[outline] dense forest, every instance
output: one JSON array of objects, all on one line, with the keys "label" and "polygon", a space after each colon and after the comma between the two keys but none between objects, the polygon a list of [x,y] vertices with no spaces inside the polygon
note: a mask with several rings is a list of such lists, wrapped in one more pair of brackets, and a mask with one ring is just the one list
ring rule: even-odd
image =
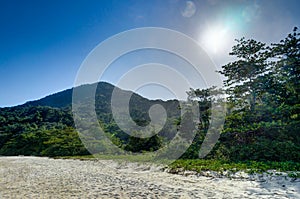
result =
[{"label": "dense forest", "polygon": [[[125,150],[134,152],[149,151],[157,150],[161,146],[164,141],[170,140],[175,136],[174,129],[179,118],[180,113],[178,101],[174,100],[167,101],[157,100],[149,100],[129,91],[125,91],[121,90],[106,82],[101,82],[88,85],[83,85],[77,88],[80,92],[87,93],[96,86],[95,104],[95,109],[100,127],[92,123],[86,122],[84,125],[88,127],[88,132],[93,134],[96,128],[101,128],[105,130],[105,137],[107,137],[116,145]],[[82,143],[77,130],[74,123],[72,111],[72,89],[68,89],[36,101],[28,102],[20,106],[3,108],[0,109],[0,134],[1,138],[0,145],[0,155],[23,155],[56,156],[85,155],[89,154],[89,152]],[[110,106],[112,93],[115,88],[122,91],[122,92],[132,94],[130,101],[130,116],[138,125],[145,126],[150,122],[148,111],[151,106],[155,104],[159,104],[163,106],[168,114],[168,120],[159,134],[149,138],[139,139],[133,136],[128,135],[119,128],[112,116],[112,111]],[[97,135],[92,137],[90,143],[90,147],[95,149],[100,153],[116,153],[103,139]],[[84,110],[85,117],[89,117],[91,110],[86,107],[87,102],[92,99],[83,97],[79,103],[80,108]]]},{"label": "dense forest", "polygon": [[[207,158],[213,158],[237,161],[241,160],[274,161],[300,161],[300,88],[300,40],[297,28],[295,27],[292,33],[278,43],[272,44],[268,46],[264,43],[251,39],[242,38],[237,40],[230,53],[236,60],[223,66],[219,73],[225,76],[224,87],[226,96],[227,114],[223,131],[217,145]],[[189,93],[191,98],[200,99],[201,106],[208,107],[203,109],[204,115],[209,115],[209,105],[214,99],[210,93],[222,92],[210,87],[209,89],[191,90]],[[186,153],[185,158],[196,158],[196,154]],[[208,120],[204,118],[201,119],[204,123]],[[198,148],[197,144],[191,152]]]},{"label": "dense forest", "polygon": [[[211,116],[211,104],[217,101],[226,104],[227,113],[224,126],[219,141],[210,153],[204,158],[211,159],[219,159],[233,161],[255,160],[260,161],[290,161],[299,162],[300,158],[300,84],[300,40],[298,31],[296,27],[286,38],[276,43],[268,45],[255,40],[242,38],[237,40],[230,53],[236,60],[222,66],[222,70],[217,72],[225,77],[224,90],[214,87],[203,89],[191,89],[188,93],[188,100],[199,103],[200,121],[193,143],[180,158],[186,159],[198,159],[199,150],[209,127]],[[23,155],[56,156],[85,155],[89,153],[82,143],[74,124],[72,110],[72,88],[35,101],[26,103],[19,106],[0,109],[0,155]],[[168,119],[162,130],[157,134],[149,138],[138,138],[127,134],[120,129],[113,119],[110,105],[111,97],[114,86],[103,82],[98,83],[95,99],[95,106],[99,124],[105,131],[107,137],[117,146],[121,149],[133,152],[154,151],[163,146],[175,137],[174,131],[184,118],[180,118],[179,102],[175,100],[166,101],[158,100],[149,100],[133,93],[130,103],[130,115],[137,124],[144,126],[151,122],[147,111],[153,104],[161,104],[166,110]],[[95,145],[107,145],[100,139],[90,140]],[[79,89],[86,90],[91,89],[91,85],[82,85]],[[107,146],[102,152],[117,152]],[[217,98],[220,94],[224,98]]]}]

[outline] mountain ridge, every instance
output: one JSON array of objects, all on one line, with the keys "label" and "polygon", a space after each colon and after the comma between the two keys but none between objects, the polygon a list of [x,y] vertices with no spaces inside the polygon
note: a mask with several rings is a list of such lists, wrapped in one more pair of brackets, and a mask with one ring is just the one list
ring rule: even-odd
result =
[{"label": "mountain ridge", "polygon": [[[19,105],[4,107],[0,107],[0,109],[5,108],[21,107],[30,106],[48,106],[54,108],[63,108],[70,107],[72,103],[72,98],[73,90],[78,88],[78,89],[82,88],[83,90],[86,89],[92,89],[97,83],[97,89],[95,94],[104,93],[110,93],[112,92],[114,88],[118,89],[124,92],[129,92],[133,94],[135,96],[137,96],[144,99],[155,102],[159,102],[178,101],[174,99],[167,100],[159,99],[150,99],[130,90],[122,89],[110,83],[102,81],[94,83],[86,84],[85,84],[75,87],[70,88],[50,94],[35,100],[26,101],[25,103]],[[110,95],[105,96],[110,98]]]},{"label": "mountain ridge", "polygon": [[[90,118],[95,112],[100,125],[108,135],[117,145],[121,145],[129,150],[153,150],[160,145],[161,139],[155,136],[149,140],[140,140],[141,143],[138,148],[129,147],[130,143],[136,143],[136,140],[132,141],[129,135],[119,128],[114,119],[111,102],[112,94],[115,88],[120,94],[117,99],[122,104],[123,97],[131,96],[128,105],[130,115],[128,119],[132,119],[138,126],[147,126],[151,121],[149,115],[150,107],[155,104],[159,104],[164,107],[169,120],[164,127],[159,133],[164,139],[169,140],[174,137],[174,123],[173,118],[178,118],[180,114],[180,109],[178,109],[179,102],[175,100],[166,101],[160,100],[150,100],[139,95],[131,91],[123,90],[113,85],[106,82],[99,82],[92,84],[88,84],[58,92],[37,100],[27,102],[21,105],[10,107],[0,108],[0,155],[37,155],[48,156],[71,155],[76,155],[89,154],[80,141],[74,122],[73,91],[79,92],[79,97],[75,98],[74,104],[82,109],[81,118]],[[91,136],[92,142],[102,146],[106,146],[102,139]],[[122,105],[118,107],[122,114],[128,114],[127,104]],[[94,127],[88,120],[85,120],[85,126],[92,131]],[[150,142],[158,142],[153,145],[144,144]],[[94,107],[88,106],[92,103],[96,103]],[[105,150],[111,150],[108,146]]]}]

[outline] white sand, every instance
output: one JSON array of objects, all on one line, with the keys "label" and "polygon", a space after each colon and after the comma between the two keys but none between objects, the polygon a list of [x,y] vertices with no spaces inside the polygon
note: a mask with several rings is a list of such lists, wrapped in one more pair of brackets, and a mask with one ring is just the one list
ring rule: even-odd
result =
[{"label": "white sand", "polygon": [[263,182],[239,179],[216,178],[193,175],[184,176],[167,173],[152,165],[129,163],[118,163],[114,161],[107,160],[89,161],[53,159],[36,157],[0,157],[0,198],[281,198],[300,198],[300,184],[299,180],[291,182],[290,178],[277,177]]}]

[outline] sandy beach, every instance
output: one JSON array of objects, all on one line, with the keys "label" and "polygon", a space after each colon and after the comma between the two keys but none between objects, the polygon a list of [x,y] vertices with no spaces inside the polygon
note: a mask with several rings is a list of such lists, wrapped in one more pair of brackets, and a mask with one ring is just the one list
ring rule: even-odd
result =
[{"label": "sandy beach", "polygon": [[294,181],[286,177],[274,177],[267,180],[232,179],[226,178],[207,177],[196,175],[179,175],[167,173],[160,167],[149,164],[118,162],[110,160],[97,160],[91,161],[69,160],[34,157],[0,157],[0,198],[121,198],[227,198],[300,198],[300,184],[299,179]]}]

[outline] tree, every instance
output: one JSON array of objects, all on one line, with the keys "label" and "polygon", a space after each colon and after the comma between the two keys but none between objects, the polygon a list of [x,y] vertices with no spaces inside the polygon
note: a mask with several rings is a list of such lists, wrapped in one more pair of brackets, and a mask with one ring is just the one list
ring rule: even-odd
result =
[{"label": "tree", "polygon": [[217,89],[216,86],[212,86],[212,87],[204,89],[189,89],[191,90],[187,92],[188,96],[188,100],[195,101],[197,101],[199,106],[200,126],[201,129],[206,131],[209,127],[210,114],[210,110],[212,103],[216,103],[219,99],[223,99],[219,97],[223,94],[223,93],[222,89]]},{"label": "tree", "polygon": [[[213,103],[224,103],[222,97],[223,93],[222,89],[217,89],[216,85],[211,87],[204,89],[191,89],[187,92],[188,96],[188,101],[193,101],[198,103],[199,109],[199,124],[196,124],[192,120],[188,113],[181,118],[183,124],[185,122],[184,129],[180,129],[183,135],[192,135],[194,136],[191,144],[184,154],[180,158],[187,159],[194,159],[199,157],[199,152],[202,144],[208,131],[210,123],[211,117],[211,108]],[[198,126],[195,136],[191,131],[195,128],[192,128],[196,125]]]},{"label": "tree", "polygon": [[272,44],[272,55],[278,60],[275,64],[274,71],[275,77],[276,75],[277,84],[279,84],[282,89],[278,93],[285,102],[291,105],[294,105],[300,102],[300,81],[299,83],[300,75],[300,34],[297,27],[293,28],[293,33],[288,34],[288,35],[285,39],[280,41],[280,43],[276,44]]},{"label": "tree", "polygon": [[261,88],[259,84],[260,77],[264,75],[268,68],[267,61],[269,54],[265,44],[251,39],[247,40],[244,38],[240,38],[242,39],[237,40],[237,45],[233,46],[230,55],[235,56],[239,59],[238,60],[222,66],[222,70],[218,72],[222,74],[227,78],[224,83],[227,88],[227,92],[230,96],[231,101],[233,101],[237,104],[242,106],[249,104],[250,106],[250,110],[254,111],[257,99],[261,93]]}]

